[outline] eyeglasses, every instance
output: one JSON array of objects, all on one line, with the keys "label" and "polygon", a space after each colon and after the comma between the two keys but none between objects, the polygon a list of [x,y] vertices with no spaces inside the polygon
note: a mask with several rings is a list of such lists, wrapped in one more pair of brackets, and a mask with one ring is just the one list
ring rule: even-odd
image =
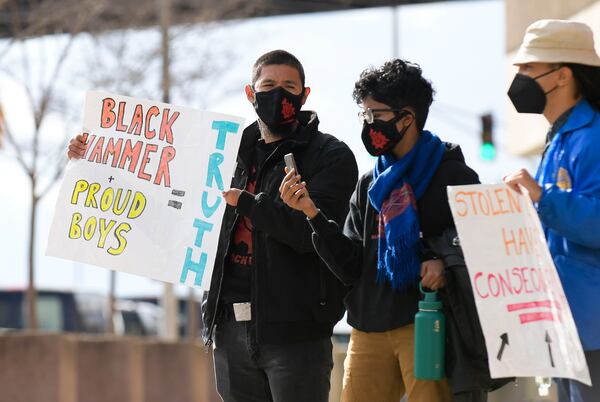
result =
[{"label": "eyeglasses", "polygon": [[[360,122],[363,123],[371,124],[375,121],[374,112],[394,112],[395,114],[398,112],[404,112],[408,113],[406,110],[402,109],[380,108],[374,109],[367,108],[366,110],[358,112],[358,117]],[[404,114],[399,115],[401,116],[397,116],[396,115],[397,119],[402,118]]]}]

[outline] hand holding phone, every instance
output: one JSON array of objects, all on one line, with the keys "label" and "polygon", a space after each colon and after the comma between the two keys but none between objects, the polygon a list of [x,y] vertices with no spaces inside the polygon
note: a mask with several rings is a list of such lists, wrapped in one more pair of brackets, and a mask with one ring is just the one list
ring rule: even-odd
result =
[{"label": "hand holding phone", "polygon": [[[284,203],[295,210],[302,211],[308,218],[312,219],[317,215],[319,211],[312,200],[307,190],[305,182],[299,182],[300,178],[294,158],[293,154],[289,153],[284,156],[284,160],[287,168],[287,172],[280,186],[280,196]],[[295,169],[293,175],[291,173],[291,169]]]},{"label": "hand holding phone", "polygon": [[300,174],[298,171],[294,156],[292,153],[287,153],[289,154],[284,155],[284,160],[288,169],[288,174],[293,168],[295,172],[295,176]]},{"label": "hand holding phone", "polygon": [[294,175],[298,177],[299,173],[295,161],[294,155],[291,153],[287,153],[289,154],[284,155],[284,160],[286,164],[288,174],[289,173],[290,173],[293,168],[294,170]]}]

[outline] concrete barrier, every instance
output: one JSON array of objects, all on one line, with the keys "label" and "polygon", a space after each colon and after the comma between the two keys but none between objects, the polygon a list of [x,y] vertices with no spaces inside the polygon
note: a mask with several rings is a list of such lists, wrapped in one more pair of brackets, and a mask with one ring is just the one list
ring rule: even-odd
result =
[{"label": "concrete barrier", "polygon": [[161,342],[139,338],[14,333],[0,335],[0,402],[216,402],[220,401],[215,389],[212,356],[204,352],[200,344]]},{"label": "concrete barrier", "polygon": [[153,342],[144,344],[144,402],[177,402],[198,401],[215,402],[220,401],[215,388],[213,363],[210,354],[204,352],[204,348],[198,344]]},{"label": "concrete barrier", "polygon": [[75,344],[67,338],[58,335],[16,334],[2,334],[0,338],[0,402],[76,402],[75,381]]},{"label": "concrete barrier", "polygon": [[[212,355],[205,353],[201,344],[162,342],[140,338],[10,333],[0,335],[0,402],[221,402],[215,388]],[[556,401],[555,386],[548,397],[538,397],[533,379],[519,379],[518,385],[508,385],[489,395],[489,401],[516,402],[535,402]],[[334,346],[334,367],[331,380],[330,402],[338,402],[342,385],[343,365],[347,344],[337,342]]]},{"label": "concrete barrier", "polygon": [[77,402],[143,402],[143,357],[142,342],[133,338],[86,336],[86,337],[72,338],[76,341],[77,397]]}]

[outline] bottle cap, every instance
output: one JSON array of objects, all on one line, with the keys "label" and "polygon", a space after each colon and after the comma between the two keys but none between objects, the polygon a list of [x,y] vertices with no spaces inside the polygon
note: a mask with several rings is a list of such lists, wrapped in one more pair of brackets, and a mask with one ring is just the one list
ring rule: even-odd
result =
[{"label": "bottle cap", "polygon": [[429,292],[424,291],[421,282],[419,282],[419,288],[420,292],[424,295],[424,300],[418,302],[419,310],[442,310],[442,303],[437,297],[437,291]]}]

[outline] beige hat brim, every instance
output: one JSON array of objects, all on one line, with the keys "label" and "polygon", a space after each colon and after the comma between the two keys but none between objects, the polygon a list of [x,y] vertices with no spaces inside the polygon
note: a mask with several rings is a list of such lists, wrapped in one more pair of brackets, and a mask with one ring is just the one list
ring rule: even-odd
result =
[{"label": "beige hat brim", "polygon": [[600,57],[593,51],[588,50],[547,48],[524,47],[522,46],[517,53],[513,61],[514,66],[515,65],[538,62],[541,63],[573,63],[600,67]]}]

